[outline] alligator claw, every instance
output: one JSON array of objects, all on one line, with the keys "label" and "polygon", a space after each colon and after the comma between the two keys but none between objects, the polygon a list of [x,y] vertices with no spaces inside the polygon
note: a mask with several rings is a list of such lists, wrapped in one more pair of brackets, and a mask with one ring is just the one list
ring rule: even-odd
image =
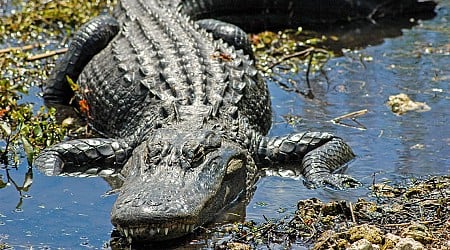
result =
[{"label": "alligator claw", "polygon": [[61,158],[56,152],[50,151],[46,151],[40,155],[35,159],[33,164],[43,172],[44,174],[49,176],[56,175],[60,174],[64,165],[64,161]]},{"label": "alligator claw", "polygon": [[331,174],[333,175],[329,175],[330,179],[325,179],[324,182],[324,186],[330,186],[335,189],[339,189],[339,190],[351,188],[356,188],[362,185],[359,181],[348,175],[342,174]]},{"label": "alligator claw", "polygon": [[309,180],[305,181],[305,185],[309,188],[313,188],[311,189],[322,187],[328,187],[337,190],[341,190],[353,188],[356,188],[362,185],[359,181],[348,175],[342,174],[331,174],[316,179],[313,181]]}]

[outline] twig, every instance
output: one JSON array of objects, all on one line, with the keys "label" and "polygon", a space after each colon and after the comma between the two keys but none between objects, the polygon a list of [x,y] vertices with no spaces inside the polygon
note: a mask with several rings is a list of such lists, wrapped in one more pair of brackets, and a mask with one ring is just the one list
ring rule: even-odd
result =
[{"label": "twig", "polygon": [[307,93],[305,95],[307,98],[312,99],[314,98],[314,93],[313,95],[312,90],[309,78],[311,66],[312,64],[312,60],[314,55],[314,51],[313,49],[309,55],[308,65],[306,73],[307,91]]},{"label": "twig", "polygon": [[333,119],[331,121],[338,122],[343,119],[353,119],[357,117],[361,116],[367,113],[369,111],[366,109],[362,109],[364,110],[354,111],[356,112],[351,112],[347,114],[337,117]]},{"label": "twig", "polygon": [[68,48],[64,48],[56,50],[55,50],[39,54],[34,55],[27,57],[27,60],[30,61],[41,59],[53,56],[58,54],[62,54],[67,52],[68,50]]},{"label": "twig", "polygon": [[292,58],[304,56],[306,56],[310,53],[316,49],[314,47],[310,47],[306,49],[305,50],[293,53],[282,57],[274,63],[268,66],[270,67],[267,68],[271,69],[276,66],[283,62]]},{"label": "twig", "polygon": [[356,223],[356,221],[352,205],[352,202],[349,202],[349,207],[351,215],[352,221],[355,225]]},{"label": "twig", "polygon": [[283,62],[296,57],[308,56],[311,52],[328,54],[328,51],[324,49],[312,47],[310,47],[306,49],[305,50],[293,53],[282,57],[278,60],[272,64],[267,67],[270,69],[271,69],[276,66]]},{"label": "twig", "polygon": [[27,45],[20,47],[10,47],[2,49],[0,49],[0,54],[12,52],[11,51],[19,50],[23,51],[30,50],[34,48],[36,48],[42,45],[41,43],[34,43],[36,44]]},{"label": "twig", "polygon": [[[322,53],[327,54],[327,55],[329,59],[329,53],[327,50],[319,48],[311,47],[310,47],[300,51],[291,54],[280,57],[277,61],[271,64],[264,69],[264,71],[268,71],[268,70],[273,68],[278,65],[279,65],[283,62],[293,58],[299,57],[303,57],[304,58],[309,57],[308,60],[308,64],[306,74],[307,91],[306,92],[300,91],[294,87],[294,91],[310,99],[313,99],[314,97],[311,86],[309,77],[312,65],[312,61],[314,56],[314,53]],[[276,81],[280,84],[285,85],[280,82],[282,81]],[[291,91],[292,91],[290,87],[289,89]],[[273,76],[272,79],[274,79]]]},{"label": "twig", "polygon": [[336,234],[336,233],[331,230],[326,230],[322,235],[326,234],[324,238],[319,238],[317,243],[316,243],[312,249],[316,250],[318,249],[322,249],[322,246],[328,242],[328,240],[332,239]]},{"label": "twig", "polygon": [[[365,109],[349,113],[335,118],[331,120],[332,123],[341,125],[342,126],[351,127],[362,130],[366,130],[366,127],[355,119],[360,116],[364,115],[369,111],[366,109]],[[350,119],[360,127],[353,126],[342,122],[343,119]]]}]

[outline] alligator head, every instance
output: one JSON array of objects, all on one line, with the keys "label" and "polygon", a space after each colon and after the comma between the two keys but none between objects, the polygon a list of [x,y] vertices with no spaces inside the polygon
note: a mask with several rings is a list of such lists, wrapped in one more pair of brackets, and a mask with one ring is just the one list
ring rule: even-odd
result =
[{"label": "alligator head", "polygon": [[203,131],[176,133],[172,131],[165,131],[147,140],[135,149],[122,172],[126,178],[116,202],[113,207],[111,215],[112,222],[122,234],[130,241],[161,241],[183,236],[191,232],[197,227],[212,220],[228,206],[246,194],[254,181],[256,168],[247,151],[240,149],[237,145],[227,141],[213,131],[201,130]]}]

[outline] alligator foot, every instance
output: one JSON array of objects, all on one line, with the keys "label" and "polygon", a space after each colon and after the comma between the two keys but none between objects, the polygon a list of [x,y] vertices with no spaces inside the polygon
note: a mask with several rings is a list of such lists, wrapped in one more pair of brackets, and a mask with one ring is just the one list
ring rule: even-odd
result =
[{"label": "alligator foot", "polygon": [[[54,145],[44,150],[34,161],[34,165],[47,175],[74,174],[105,175],[115,169],[120,169],[131,152],[131,148],[127,143],[122,140],[98,138],[81,139],[64,142]],[[108,169],[104,168],[108,165]]]},{"label": "alligator foot", "polygon": [[338,190],[342,190],[352,188],[356,188],[362,185],[359,181],[348,175],[342,174],[332,174],[316,178],[313,180],[305,180],[304,182],[306,187],[311,188],[311,189],[323,187],[327,187]]},{"label": "alligator foot", "polygon": [[52,72],[44,89],[44,99],[47,104],[63,104],[68,105],[73,97],[74,93],[66,77],[68,77],[75,82],[85,66],[92,58],[96,54],[106,47],[109,42],[119,31],[119,24],[113,17],[106,15],[101,15],[84,24],[74,36],[68,49],[62,58],[56,65]]},{"label": "alligator foot", "polygon": [[335,172],[340,169],[355,156],[350,147],[340,138],[329,133],[313,132],[306,132],[302,133],[297,133],[282,137],[266,138],[262,138],[258,151],[258,158],[262,161],[269,161],[269,163],[282,163],[290,165],[304,176],[308,187],[315,188],[323,186],[327,186],[336,189],[353,188],[361,185],[358,181],[349,176],[337,173]]}]

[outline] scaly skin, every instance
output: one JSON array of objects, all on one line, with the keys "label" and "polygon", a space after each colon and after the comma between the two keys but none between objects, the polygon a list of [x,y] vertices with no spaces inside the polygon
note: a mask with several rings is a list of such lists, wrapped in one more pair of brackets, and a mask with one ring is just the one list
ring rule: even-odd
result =
[{"label": "scaly skin", "polygon": [[[270,96],[266,85],[254,67],[249,51],[245,33],[237,27],[210,20],[194,23],[176,10],[183,11],[183,7],[175,8],[156,0],[123,0],[118,4],[113,17],[101,16],[84,25],[73,39],[68,52],[54,70],[43,93],[47,103],[68,104],[74,94],[67,83],[66,74],[79,84],[79,89],[74,100],[83,100],[89,106],[88,121],[104,138],[79,139],[60,143],[45,150],[35,159],[35,165],[48,175],[83,173],[103,175],[115,173],[125,180],[111,212],[111,221],[129,241],[160,241],[179,237],[212,220],[225,209],[238,200],[251,198],[257,178],[257,167],[272,165],[283,166],[291,165],[304,177],[311,187],[330,186],[337,188],[355,187],[360,184],[351,177],[333,172],[354,157],[350,147],[341,139],[329,133],[307,132],[272,138],[266,137],[271,124]],[[239,49],[217,40],[222,38]],[[207,33],[200,26],[212,31],[213,35]],[[212,5],[220,5],[211,0]]]}]

